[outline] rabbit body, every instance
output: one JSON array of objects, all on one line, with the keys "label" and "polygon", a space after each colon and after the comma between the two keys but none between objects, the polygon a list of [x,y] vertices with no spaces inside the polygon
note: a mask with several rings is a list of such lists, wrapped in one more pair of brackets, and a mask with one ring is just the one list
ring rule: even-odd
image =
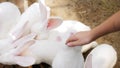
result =
[{"label": "rabbit body", "polygon": [[10,29],[12,29],[17,23],[19,19],[21,14],[17,6],[9,2],[2,2],[4,3],[0,3],[0,39],[3,39],[8,37]]},{"label": "rabbit body", "polygon": [[85,68],[113,68],[117,60],[117,54],[115,50],[111,45],[107,44],[102,44],[98,46],[90,52],[86,59],[85,64]]}]

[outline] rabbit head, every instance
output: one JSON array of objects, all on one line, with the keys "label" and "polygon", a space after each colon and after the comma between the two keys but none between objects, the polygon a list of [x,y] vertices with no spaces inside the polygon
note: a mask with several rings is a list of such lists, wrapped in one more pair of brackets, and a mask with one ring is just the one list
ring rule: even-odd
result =
[{"label": "rabbit head", "polygon": [[[33,4],[27,9],[26,10],[21,16],[20,20],[16,26],[11,30],[10,35],[11,37],[12,35],[13,39],[17,39],[31,32],[39,34],[38,35],[39,38],[39,35],[43,35],[44,37],[48,35],[45,34],[47,34],[46,32],[51,29],[56,27],[62,22],[61,18],[55,17],[49,18],[50,14],[50,8],[48,7],[44,4],[42,4],[44,3],[40,1],[39,3],[35,3]],[[41,37],[42,39],[42,36]]]},{"label": "rabbit head", "polygon": [[48,35],[49,30],[53,29],[57,27],[62,23],[62,19],[59,17],[50,17],[50,8],[46,6],[46,5],[41,2],[39,2],[39,6],[41,15],[41,19],[40,17],[39,22],[34,24],[31,28],[31,32],[36,33],[37,33],[38,37],[37,35],[37,39],[46,39]]}]

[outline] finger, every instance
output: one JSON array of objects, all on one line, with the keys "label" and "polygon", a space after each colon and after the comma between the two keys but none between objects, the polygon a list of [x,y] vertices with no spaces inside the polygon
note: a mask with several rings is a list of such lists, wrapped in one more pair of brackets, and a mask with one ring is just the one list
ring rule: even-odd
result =
[{"label": "finger", "polygon": [[76,40],[78,41],[75,41],[67,43],[68,46],[72,47],[76,46],[80,46],[81,45],[80,41]]},{"label": "finger", "polygon": [[72,42],[78,40],[75,36],[71,36],[66,40],[66,44],[70,42]]}]

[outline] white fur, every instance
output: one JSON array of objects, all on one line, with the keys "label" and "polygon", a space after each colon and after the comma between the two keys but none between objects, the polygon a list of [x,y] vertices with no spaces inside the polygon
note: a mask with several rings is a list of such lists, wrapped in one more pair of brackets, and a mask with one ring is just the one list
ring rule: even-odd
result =
[{"label": "white fur", "polygon": [[[34,59],[35,61],[35,62],[33,61],[29,64],[28,65],[28,66],[31,65],[36,64],[40,64],[38,63],[44,62],[51,65],[52,66],[54,67],[52,68],[57,68],[59,67],[55,67],[53,66],[57,66],[57,64],[62,63],[61,67],[62,66],[64,68],[66,68],[66,64],[65,66],[64,63],[69,64],[68,66],[72,65],[73,64],[75,65],[69,68],[75,68],[75,67],[79,68],[83,67],[84,60],[82,55],[81,53],[81,49],[80,47],[76,47],[72,48],[68,47],[62,42],[55,41],[49,40],[36,40],[34,44],[30,46],[26,49],[25,49],[24,53],[23,51],[21,55],[20,53],[21,57],[20,55],[21,58],[26,56],[28,57],[32,57],[26,61],[32,60]],[[15,61],[14,57],[12,61],[11,62],[11,55],[13,58],[13,56],[17,58],[16,55],[12,54],[15,52],[15,53],[19,51],[15,51],[15,49],[10,51],[13,53],[4,54],[1,56],[0,57],[1,58],[2,58],[0,61],[0,63],[7,64],[16,64],[26,67],[27,65],[20,65],[24,63],[23,61],[21,64],[22,59],[24,61],[25,59],[24,58],[19,60],[19,63],[15,63],[18,61]],[[60,60],[57,58],[61,57],[62,60],[61,61],[57,61]],[[53,62],[54,65],[52,65],[53,59],[54,60],[54,64]],[[10,56],[10,57],[5,58],[7,57],[4,56]],[[63,61],[67,60],[67,59],[69,60],[65,62]],[[70,61],[74,61],[70,63],[71,62],[67,62]]]},{"label": "white fur", "polygon": [[8,52],[14,49],[19,46],[19,47],[23,45],[27,42],[33,39],[34,37],[35,39],[36,34],[35,34],[31,33],[33,34],[29,34],[19,39],[14,41],[14,40],[9,38],[3,39],[0,40],[0,55],[2,55],[6,53],[10,53]]},{"label": "white fur", "polygon": [[11,28],[13,28],[13,26],[15,26],[19,19],[21,14],[17,6],[12,3],[8,2],[2,2],[4,3],[0,3],[0,39],[2,39],[7,38],[9,34],[8,34]]},{"label": "white fur", "polygon": [[[66,39],[72,34],[70,33],[75,33],[79,31],[83,31],[90,30],[90,28],[89,27],[85,25],[80,22],[74,21],[64,21],[61,25],[59,24],[63,21],[59,18],[47,18],[50,16],[47,13],[47,9],[43,6],[45,5],[40,4],[41,11],[40,12],[38,8],[38,4],[34,3],[36,4],[31,5],[22,15],[19,22],[16,27],[15,27],[11,33],[11,36],[15,38],[16,39],[18,39],[23,36],[23,38],[26,34],[33,33],[37,33],[37,34],[42,40],[37,40],[36,39],[35,43],[30,46],[23,44],[22,43],[19,49],[19,45],[17,50],[17,48],[12,49],[10,52],[1,55],[0,58],[4,58],[0,60],[0,63],[7,64],[17,64],[23,66],[27,66],[40,63],[43,62],[47,63],[51,65],[55,68],[58,68],[60,64],[62,68],[67,68],[65,67],[72,68],[82,68],[83,66],[83,62],[84,60],[81,51],[81,46],[71,48],[66,45],[65,44]],[[20,54],[19,58],[18,56],[17,54],[16,56],[16,52],[20,53],[21,52],[22,52],[22,54]],[[29,62],[27,63],[23,62],[24,60]],[[54,28],[55,28],[57,29],[52,30],[50,30]],[[7,58],[5,56],[11,56]],[[15,57],[13,59],[13,61],[11,57]],[[35,24],[33,26],[33,23],[37,23]],[[44,31],[43,32],[39,32],[40,29],[40,31]],[[26,57],[29,57],[27,60]],[[48,40],[44,40],[42,39],[46,39]],[[23,52],[21,50],[20,49],[24,50],[23,51]],[[68,56],[66,59],[66,55]],[[44,38],[41,37],[45,36],[44,37]],[[73,65],[73,66],[70,65],[74,64]],[[49,25],[50,22],[50,27]],[[28,60],[33,60],[31,61]],[[52,64],[53,61],[53,66]],[[40,21],[39,19],[40,17]],[[57,28],[55,27],[59,27]],[[35,29],[39,29],[37,30]],[[26,42],[28,42],[27,40]],[[18,51],[20,50],[20,52]],[[15,55],[14,53],[15,51]],[[43,12],[44,11],[46,12]],[[40,13],[41,12],[43,13]],[[39,15],[40,14],[42,15]],[[44,34],[41,34],[42,33]],[[46,37],[47,35],[47,38]],[[24,45],[26,46],[23,46]],[[62,60],[59,60],[60,59]]]},{"label": "white fur", "polygon": [[11,31],[10,35],[15,39],[22,37],[20,36],[26,36],[24,35],[29,34],[31,26],[35,23],[39,21],[41,17],[40,13],[41,15],[39,5],[38,3],[33,3],[30,7],[26,9],[26,11],[22,14],[18,23]]},{"label": "white fur", "polygon": [[15,47],[11,46],[11,45],[13,41],[13,40],[9,35],[10,28],[11,30],[17,23],[19,19],[21,14],[17,6],[12,3],[8,2],[2,2],[4,3],[0,3],[0,55],[3,54],[7,52],[10,52],[8,51],[12,49]]},{"label": "white fur", "polygon": [[[76,21],[72,20],[64,20],[66,21],[62,21],[64,22],[58,27],[50,31],[50,33],[49,37],[50,35],[49,39],[53,40],[57,40],[55,39],[59,36],[64,43],[65,43],[67,39],[68,39],[72,32],[74,34],[81,31],[89,31],[90,29],[90,27],[86,25],[81,22]],[[97,46],[97,41],[96,43],[95,41],[91,43],[86,45],[82,46],[82,53],[86,52],[87,51],[91,48],[93,48]]]},{"label": "white fur", "polygon": [[83,68],[84,62],[84,61],[81,51],[81,46],[73,47],[69,47],[65,46],[67,47],[61,48],[63,49],[59,51],[61,52],[57,53],[57,54],[53,61],[53,63],[52,67],[55,68]]},{"label": "white fur", "polygon": [[[115,50],[111,45],[106,44],[102,44],[96,47],[96,48],[91,51],[86,60],[85,64],[85,68],[89,68],[90,65],[87,64],[90,64],[92,65],[92,68],[113,68],[116,63],[117,59],[117,54]],[[89,55],[91,55],[91,61],[88,60],[90,60],[89,56],[90,57]]]}]

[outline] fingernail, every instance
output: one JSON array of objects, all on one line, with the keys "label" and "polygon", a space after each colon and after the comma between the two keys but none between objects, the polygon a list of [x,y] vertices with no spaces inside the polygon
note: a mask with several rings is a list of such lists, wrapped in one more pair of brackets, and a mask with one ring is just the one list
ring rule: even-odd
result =
[{"label": "fingernail", "polygon": [[71,44],[69,43],[66,44],[69,46],[71,46]]}]

